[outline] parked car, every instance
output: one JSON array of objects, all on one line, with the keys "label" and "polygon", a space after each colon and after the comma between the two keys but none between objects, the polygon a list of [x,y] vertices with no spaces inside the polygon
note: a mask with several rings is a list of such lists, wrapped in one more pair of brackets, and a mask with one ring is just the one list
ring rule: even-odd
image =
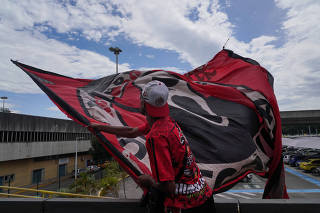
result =
[{"label": "parked car", "polygon": [[290,155],[289,163],[287,163],[291,166],[295,167],[296,166],[296,162],[299,160],[301,160],[305,158],[305,156],[301,155],[292,155],[291,157]]},{"label": "parked car", "polygon": [[316,176],[320,176],[320,167],[318,167],[312,170],[312,174]]},{"label": "parked car", "polygon": [[307,156],[315,156],[320,154],[319,152],[315,151],[302,151],[301,154]]},{"label": "parked car", "polygon": [[320,158],[315,158],[317,159],[309,159],[304,162],[301,162],[300,164],[300,168],[306,171],[311,171],[316,168],[319,167],[320,167]]},{"label": "parked car", "polygon": [[320,158],[320,155],[318,154],[307,155],[299,154],[295,154],[297,155],[292,155],[290,156],[289,165],[294,167],[297,166],[298,166],[297,163],[299,161],[304,161],[310,159]]},{"label": "parked car", "polygon": [[253,176],[253,174],[249,174],[245,176],[241,181],[247,183],[251,183]]},{"label": "parked car", "polygon": [[[78,168],[77,171],[77,176],[78,178],[81,173],[86,173],[87,171],[87,170],[82,168]],[[75,170],[73,170],[72,173],[72,177],[75,177]]]},{"label": "parked car", "polygon": [[99,171],[100,169],[101,168],[96,165],[92,165],[88,166],[88,168],[89,172],[93,173]]},{"label": "parked car", "polygon": [[289,155],[289,158],[291,154],[292,155],[297,154],[297,151],[287,151],[282,153],[283,159],[284,161],[284,157],[287,155]]},{"label": "parked car", "polygon": [[290,155],[288,154],[286,154],[285,156],[284,154],[283,161],[285,164],[288,164],[290,159]]},{"label": "parked car", "polygon": [[304,158],[303,160],[301,159],[299,160],[297,160],[295,164],[296,164],[297,169],[302,169],[300,167],[300,163],[304,162],[305,160]]}]

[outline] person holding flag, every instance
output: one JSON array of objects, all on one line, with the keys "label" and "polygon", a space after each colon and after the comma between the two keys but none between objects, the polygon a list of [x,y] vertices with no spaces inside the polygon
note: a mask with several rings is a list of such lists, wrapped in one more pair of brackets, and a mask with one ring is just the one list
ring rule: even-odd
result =
[{"label": "person holding flag", "polygon": [[143,88],[141,95],[141,112],[146,115],[147,121],[144,125],[137,127],[129,127],[92,124],[88,127],[95,130],[117,135],[118,136],[132,138],[144,135],[146,136],[146,146],[149,156],[152,173],[152,177],[145,174],[139,176],[137,182],[142,187],[148,189],[147,203],[152,204],[147,207],[160,212],[164,212],[170,209],[176,212],[214,212],[215,212],[212,191],[201,174],[187,140],[178,124],[169,116],[169,107],[167,102],[169,91],[166,85],[160,81],[155,80],[146,84]]}]

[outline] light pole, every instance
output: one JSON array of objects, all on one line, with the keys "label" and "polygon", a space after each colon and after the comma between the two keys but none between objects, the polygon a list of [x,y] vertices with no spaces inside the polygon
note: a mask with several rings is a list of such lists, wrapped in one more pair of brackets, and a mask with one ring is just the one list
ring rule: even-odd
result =
[{"label": "light pole", "polygon": [[3,102],[2,112],[5,112],[4,108],[5,100],[9,98],[5,96],[2,96],[1,98]]},{"label": "light pole", "polygon": [[76,137],[75,153],[75,172],[74,173],[75,177],[75,181],[77,178],[77,168],[78,166],[77,165],[77,160],[78,162],[77,158],[78,146],[78,141],[81,139],[83,139],[83,137]]},{"label": "light pole", "polygon": [[75,173],[74,171],[75,179],[76,181],[77,177],[77,157],[78,143],[79,138],[77,136],[76,140],[75,151],[75,171],[74,169]]},{"label": "light pole", "polygon": [[113,48],[115,47],[111,47],[108,49],[116,55],[116,74],[118,74],[118,55],[123,51],[119,48],[117,47]]}]

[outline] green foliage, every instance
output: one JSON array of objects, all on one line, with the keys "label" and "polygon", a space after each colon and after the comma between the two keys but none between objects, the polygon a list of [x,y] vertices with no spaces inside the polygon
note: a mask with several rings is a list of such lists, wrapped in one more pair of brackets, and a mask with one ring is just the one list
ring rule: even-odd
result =
[{"label": "green foliage", "polygon": [[109,161],[105,163],[105,167],[104,171],[106,174],[106,176],[115,176],[120,177],[121,175],[119,174],[123,171],[120,168],[119,164],[115,161]]},{"label": "green foliage", "polygon": [[100,196],[105,196],[109,193],[111,193],[113,196],[118,197],[119,183],[119,178],[110,176],[106,176],[108,177],[105,177],[101,180],[99,185],[100,187]]},{"label": "green foliage", "polygon": [[102,179],[98,180],[95,180],[93,174],[85,173],[80,173],[80,174],[76,181],[71,185],[70,186],[68,191],[71,193],[82,194],[98,195],[103,196],[107,196],[110,194],[113,196],[118,197],[119,185],[120,181],[124,178],[125,178],[127,174],[120,168],[118,163],[114,161],[109,161],[105,163],[105,167],[103,171],[103,175]]},{"label": "green foliage", "polygon": [[119,165],[116,161],[110,161],[105,163],[105,167],[104,171],[105,175],[103,179],[101,181],[99,187],[100,185],[100,195],[103,196],[108,195],[106,194],[110,193],[114,196],[118,197],[119,183],[126,175],[126,173],[122,171],[122,170]]},{"label": "green foliage", "polygon": [[92,174],[84,173],[80,173],[79,177],[73,183],[69,188],[71,193],[82,194],[88,194],[93,195],[91,194],[96,194],[97,190],[97,183],[94,179],[93,175]]}]

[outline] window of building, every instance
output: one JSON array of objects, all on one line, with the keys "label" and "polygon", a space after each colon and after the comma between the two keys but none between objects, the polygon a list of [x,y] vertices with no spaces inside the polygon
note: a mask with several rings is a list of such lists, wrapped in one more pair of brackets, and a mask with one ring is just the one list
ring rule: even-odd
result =
[{"label": "window of building", "polygon": [[3,132],[2,130],[0,133],[0,142],[4,142],[5,134],[4,130]]},{"label": "window of building", "polygon": [[33,170],[32,177],[32,184],[42,183],[41,182],[43,181],[44,177],[44,168],[40,169]]},{"label": "window of building", "polygon": [[35,142],[42,141],[40,142],[51,141],[60,141],[81,140],[90,140],[91,136],[92,136],[91,133],[82,133],[62,132],[41,132],[21,131],[0,131],[0,142]]},{"label": "window of building", "polygon": [[8,175],[0,176],[0,185],[2,185],[9,182],[13,182],[15,178],[15,174],[12,174]]},{"label": "window of building", "polygon": [[4,183],[6,183],[14,181],[15,175],[13,174],[8,175],[3,176],[4,178],[3,179]]},{"label": "window of building", "polygon": [[[11,185],[9,184],[12,183],[14,180],[15,176],[14,174],[12,174],[8,175],[0,176],[0,186],[4,185],[5,184]],[[3,192],[3,189],[0,188],[0,193]]]}]

